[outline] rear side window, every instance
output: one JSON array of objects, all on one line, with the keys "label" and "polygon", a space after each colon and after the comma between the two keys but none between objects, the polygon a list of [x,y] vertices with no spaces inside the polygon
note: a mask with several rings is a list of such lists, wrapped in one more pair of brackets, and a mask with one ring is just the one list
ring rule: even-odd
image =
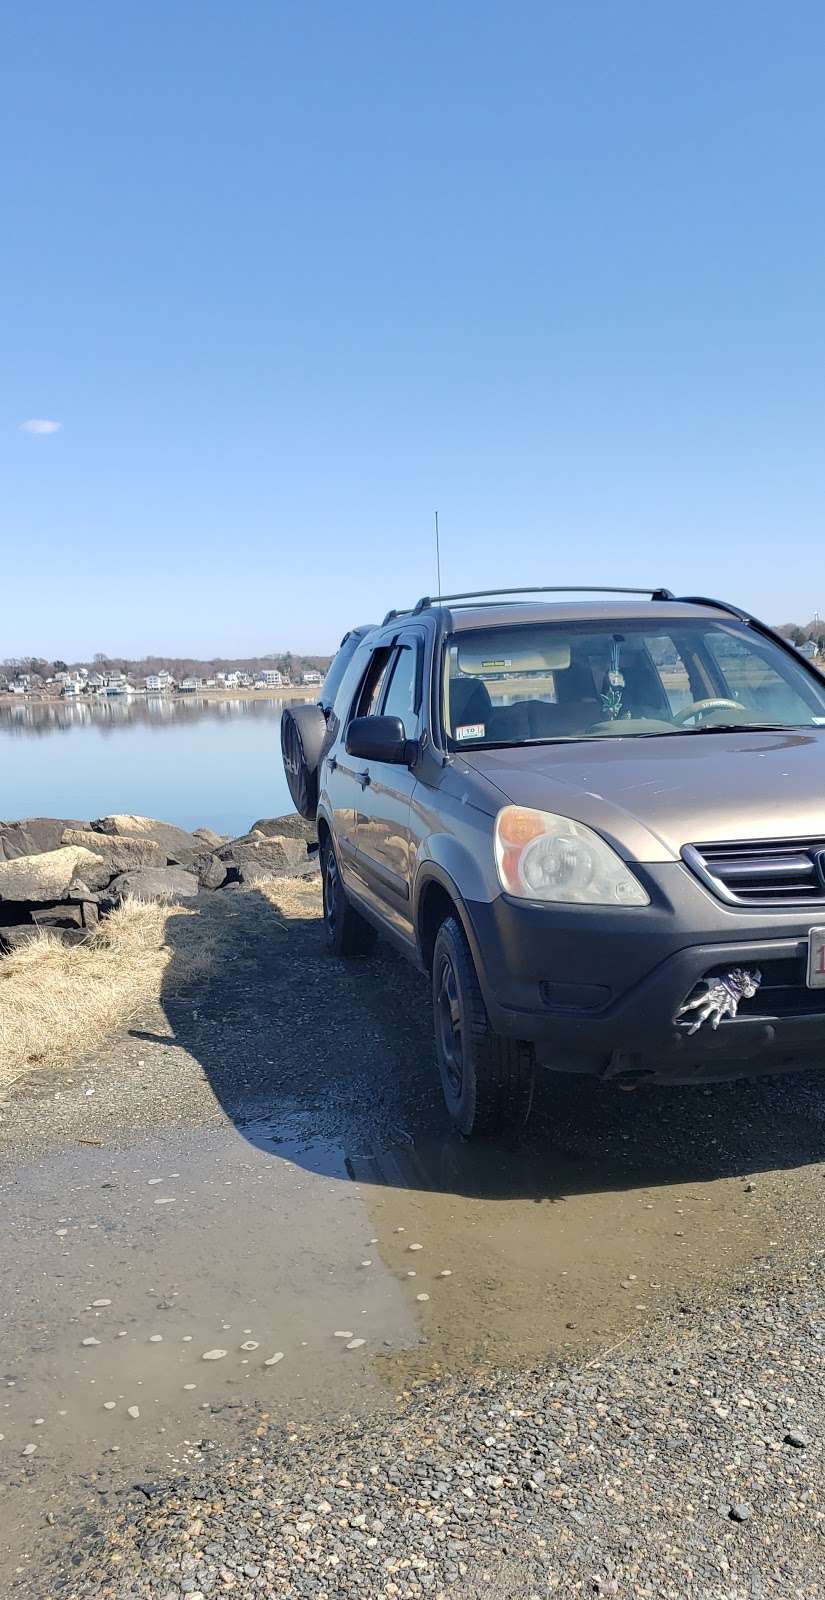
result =
[{"label": "rear side window", "polygon": [[382,715],[399,717],[403,724],[406,738],[411,740],[417,737],[419,719],[417,705],[417,653],[414,646],[406,645],[398,649],[382,711]]},{"label": "rear side window", "polygon": [[391,647],[374,650],[353,709],[353,716],[364,716],[377,715],[392,654]]}]

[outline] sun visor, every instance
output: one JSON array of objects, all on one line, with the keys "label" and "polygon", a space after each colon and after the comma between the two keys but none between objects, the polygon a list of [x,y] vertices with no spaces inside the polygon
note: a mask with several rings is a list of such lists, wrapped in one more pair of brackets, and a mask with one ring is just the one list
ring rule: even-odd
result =
[{"label": "sun visor", "polygon": [[501,673],[512,674],[554,672],[566,670],[571,664],[571,647],[569,642],[544,640],[519,642],[511,648],[499,639],[490,641],[490,647],[479,646],[477,641],[458,642],[457,665],[459,673],[478,678]]}]

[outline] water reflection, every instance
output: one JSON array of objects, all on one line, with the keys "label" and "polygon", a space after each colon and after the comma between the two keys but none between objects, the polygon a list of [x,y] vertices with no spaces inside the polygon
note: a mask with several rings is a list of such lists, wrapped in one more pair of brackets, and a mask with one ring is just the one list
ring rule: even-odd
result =
[{"label": "water reflection", "polygon": [[273,695],[215,698],[195,694],[175,697],[123,696],[0,704],[0,817],[51,816],[90,818],[124,812],[159,817],[187,828],[207,824],[224,834],[242,834],[257,817],[278,815],[292,808],[280,757],[279,718],[288,698]]},{"label": "water reflection", "polygon": [[0,703],[0,733],[43,735],[94,726],[102,732],[136,723],[159,728],[183,723],[190,724],[205,719],[219,720],[238,717],[277,717],[285,705],[296,703],[294,698],[261,694],[254,698],[224,697],[217,699],[192,694],[179,696],[115,695],[81,699],[62,699],[50,701],[9,701]]}]

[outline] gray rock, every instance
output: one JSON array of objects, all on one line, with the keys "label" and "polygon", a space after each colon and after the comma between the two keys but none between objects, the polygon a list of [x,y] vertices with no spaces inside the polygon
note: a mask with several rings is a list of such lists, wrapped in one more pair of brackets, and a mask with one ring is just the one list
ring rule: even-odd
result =
[{"label": "gray rock", "polygon": [[740,1523],[749,1520],[752,1515],[752,1507],[746,1502],[738,1502],[731,1505],[729,1512],[729,1519]]},{"label": "gray rock", "polygon": [[805,1449],[810,1443],[808,1436],[800,1431],[789,1429],[785,1434],[783,1442],[797,1449]]},{"label": "gray rock", "polygon": [[204,889],[215,890],[221,887],[225,880],[227,872],[227,865],[218,856],[211,852],[204,852],[195,856],[191,869],[197,872],[199,884]]},{"label": "gray rock", "polygon": [[92,851],[104,860],[110,871],[110,877],[136,868],[166,866],[166,853],[157,842],[148,838],[109,835],[90,830],[69,828],[64,831],[62,842],[67,845],[77,845]]},{"label": "gray rock", "polygon": [[168,866],[161,868],[143,868],[121,874],[111,883],[109,892],[115,899],[122,899],[128,896],[139,899],[169,901],[196,896],[198,892],[198,880],[193,874],[178,866]]},{"label": "gray rock", "polygon": [[0,901],[37,904],[49,904],[69,897],[73,879],[82,879],[87,891],[103,887],[108,881],[110,875],[101,857],[80,846],[68,845],[42,853],[23,856],[0,864]]},{"label": "gray rock", "polygon": [[81,878],[73,878],[65,899],[80,903],[88,901],[92,901],[99,905],[106,891],[93,891],[87,883]]},{"label": "gray rock", "polygon": [[286,837],[272,837],[253,840],[248,836],[223,848],[219,853],[220,859],[229,865],[237,867],[242,882],[249,883],[265,878],[289,875],[307,868],[308,860],[305,840]]},{"label": "gray rock", "polygon": [[82,905],[78,904],[63,903],[53,906],[38,907],[32,910],[31,915],[32,922],[35,926],[44,928],[61,927],[65,928],[72,927],[81,928],[83,924]]},{"label": "gray rock", "polygon": [[156,842],[165,853],[168,863],[181,864],[185,857],[191,860],[192,854],[202,850],[202,841],[186,830],[160,820],[127,814],[118,814],[95,820],[91,825],[92,829],[103,834],[137,838]]},{"label": "gray rock", "polygon": [[268,837],[286,837],[301,838],[310,844],[317,840],[317,830],[314,822],[306,820],[295,812],[284,816],[260,819],[252,824],[250,832],[256,832]]},{"label": "gray rock", "polygon": [[0,822],[0,861],[16,859],[21,856],[43,853],[56,849],[61,845],[63,832],[68,828],[86,829],[87,823],[73,819],[57,819],[36,817],[17,822]]},{"label": "gray rock", "polygon": [[208,827],[200,827],[194,830],[194,837],[201,840],[210,847],[211,850],[218,850],[220,847],[228,842],[229,836],[220,834]]},{"label": "gray rock", "polygon": [[33,842],[25,833],[21,824],[6,824],[0,825],[0,862],[16,859],[27,854],[35,853]]}]

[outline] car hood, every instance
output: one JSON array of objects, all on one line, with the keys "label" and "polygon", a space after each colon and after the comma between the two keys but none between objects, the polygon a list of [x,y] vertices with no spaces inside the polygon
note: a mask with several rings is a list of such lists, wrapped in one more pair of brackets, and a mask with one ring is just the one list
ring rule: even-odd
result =
[{"label": "car hood", "polygon": [[461,752],[461,759],[516,804],[557,812],[592,826],[627,855],[643,863],[677,859],[684,844],[813,835],[825,838],[825,728],[800,730],[666,735],[653,738],[620,738]]}]

